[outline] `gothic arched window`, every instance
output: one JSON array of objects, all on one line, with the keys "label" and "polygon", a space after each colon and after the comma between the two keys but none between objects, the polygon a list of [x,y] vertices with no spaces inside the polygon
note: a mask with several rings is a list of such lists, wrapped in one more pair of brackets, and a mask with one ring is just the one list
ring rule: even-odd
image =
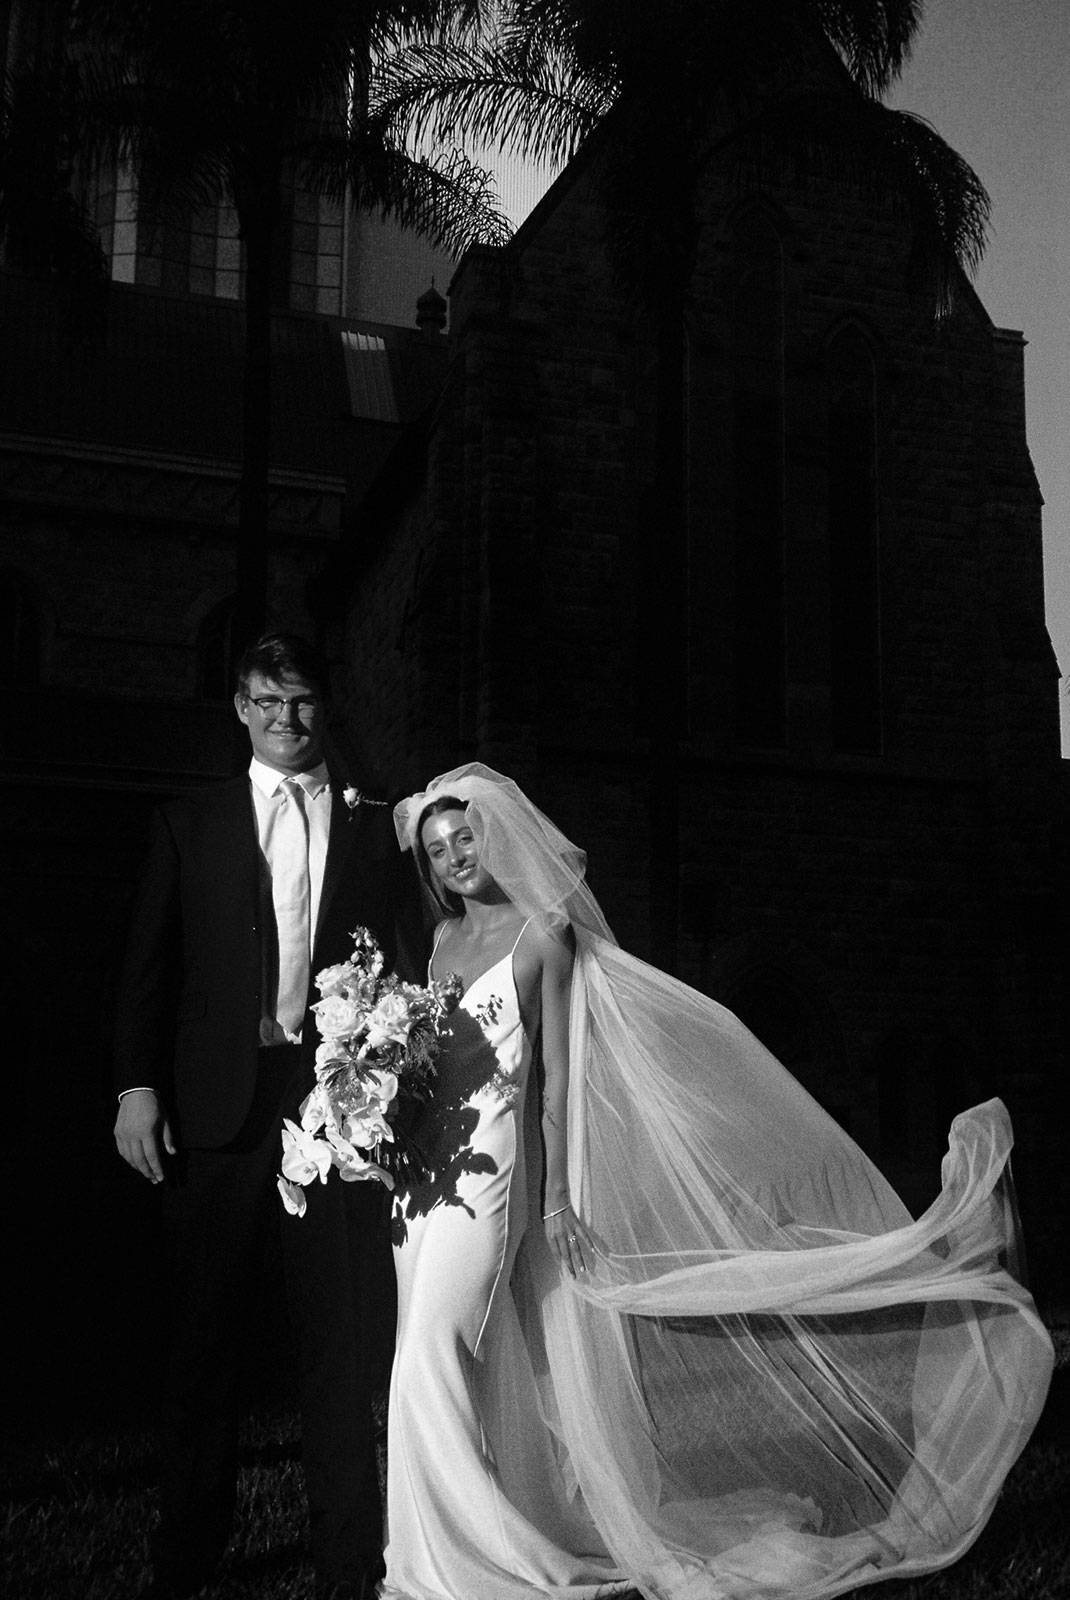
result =
[{"label": "gothic arched window", "polygon": [[732,413],[734,480],[734,714],[736,736],[750,744],[783,745],[785,733],[784,460],[784,330],[783,259],[780,238],[768,218],[754,212],[736,224],[734,241],[732,315]]},{"label": "gothic arched window", "polygon": [[830,714],[833,747],[842,752],[879,753],[882,747],[879,552],[876,405],[876,371],[872,351],[859,329],[845,328],[833,338],[826,351],[828,527],[830,630]]}]

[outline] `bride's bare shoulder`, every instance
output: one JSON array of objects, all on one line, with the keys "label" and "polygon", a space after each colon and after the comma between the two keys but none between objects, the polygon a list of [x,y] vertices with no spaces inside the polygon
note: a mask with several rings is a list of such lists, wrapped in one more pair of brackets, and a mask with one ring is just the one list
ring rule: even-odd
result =
[{"label": "bride's bare shoulder", "polygon": [[447,952],[456,943],[456,930],[459,919],[447,916],[440,920],[434,927],[431,943],[431,948],[435,958],[441,953]]},{"label": "bride's bare shoulder", "polygon": [[522,955],[544,975],[567,975],[571,970],[575,949],[575,938],[569,923],[559,928],[544,928],[530,921],[526,926],[518,947],[518,955]]}]

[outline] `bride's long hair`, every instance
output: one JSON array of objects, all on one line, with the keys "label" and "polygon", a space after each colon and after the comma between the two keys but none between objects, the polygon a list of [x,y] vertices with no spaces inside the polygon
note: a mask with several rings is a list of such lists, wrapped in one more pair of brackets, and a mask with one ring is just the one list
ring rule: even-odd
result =
[{"label": "bride's long hair", "polygon": [[436,911],[452,918],[458,918],[464,915],[464,905],[461,897],[436,882],[427,851],[422,839],[423,826],[428,819],[451,810],[466,812],[466,803],[453,795],[443,795],[431,800],[420,812],[413,831],[412,848],[418,874],[422,885]]}]

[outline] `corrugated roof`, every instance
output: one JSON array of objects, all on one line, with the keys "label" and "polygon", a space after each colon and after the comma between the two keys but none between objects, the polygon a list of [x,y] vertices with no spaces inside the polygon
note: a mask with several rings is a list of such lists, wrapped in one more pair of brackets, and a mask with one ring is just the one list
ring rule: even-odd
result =
[{"label": "corrugated roof", "polygon": [[[110,286],[102,330],[75,341],[48,286],[0,272],[0,431],[234,463],[240,456],[241,372],[244,337],[241,306],[230,302],[169,296],[124,285]],[[440,381],[446,357],[446,340],[433,350],[419,331],[350,323],[334,318],[284,313],[273,317],[273,461],[278,467],[345,475],[361,452],[362,424],[398,426],[425,406]]]}]

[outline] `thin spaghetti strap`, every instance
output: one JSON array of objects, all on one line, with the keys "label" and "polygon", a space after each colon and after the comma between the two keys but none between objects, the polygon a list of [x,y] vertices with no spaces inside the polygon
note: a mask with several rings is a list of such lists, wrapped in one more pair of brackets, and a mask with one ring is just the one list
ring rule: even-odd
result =
[{"label": "thin spaghetti strap", "polygon": [[531,916],[525,920],[509,953],[510,957],[514,955],[524,934],[532,919]]},{"label": "thin spaghetti strap", "polygon": [[428,962],[427,969],[428,982],[432,981],[432,969],[435,956],[443,933],[447,925],[446,919],[439,926],[435,935],[433,946]]}]

